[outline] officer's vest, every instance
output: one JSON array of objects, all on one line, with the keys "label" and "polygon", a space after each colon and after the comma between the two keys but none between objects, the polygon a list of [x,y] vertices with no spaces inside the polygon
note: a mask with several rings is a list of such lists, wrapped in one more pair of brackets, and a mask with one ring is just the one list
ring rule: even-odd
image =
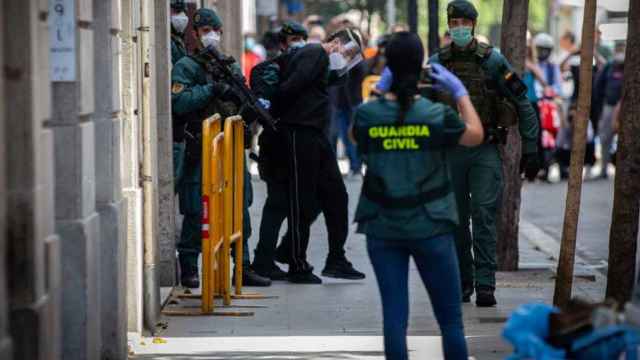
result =
[{"label": "officer's vest", "polygon": [[402,216],[423,206],[429,217],[436,221],[448,221],[457,222],[455,211],[455,202],[449,180],[443,140],[444,105],[421,98],[420,102],[427,102],[428,114],[413,118],[400,125],[396,124],[396,119],[376,119],[374,114],[369,114],[372,118],[359,120],[355,131],[366,136],[358,135],[362,144],[358,144],[366,158],[367,170],[355,217],[356,222],[373,221],[379,215],[385,215],[389,217]]},{"label": "officer's vest", "polygon": [[[441,49],[439,53],[439,59],[442,65],[455,74],[463,83],[469,92],[470,98],[478,114],[485,129],[491,129],[496,127],[497,110],[497,106],[499,94],[497,90],[497,85],[488,73],[484,66],[486,62],[491,54],[492,48],[490,45],[476,42],[475,50],[463,51],[454,51],[449,45]],[[451,96],[444,96],[440,99],[455,109],[457,108],[455,102]]]}]

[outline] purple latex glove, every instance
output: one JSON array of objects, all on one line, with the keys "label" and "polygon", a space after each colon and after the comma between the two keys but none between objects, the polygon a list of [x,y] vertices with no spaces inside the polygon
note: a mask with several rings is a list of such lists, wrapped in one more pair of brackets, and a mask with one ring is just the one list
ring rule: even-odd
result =
[{"label": "purple latex glove", "polygon": [[454,74],[449,71],[443,66],[434,62],[431,66],[431,76],[435,83],[434,86],[437,90],[443,90],[451,93],[455,101],[457,101],[462,97],[468,95],[468,92],[464,85]]}]

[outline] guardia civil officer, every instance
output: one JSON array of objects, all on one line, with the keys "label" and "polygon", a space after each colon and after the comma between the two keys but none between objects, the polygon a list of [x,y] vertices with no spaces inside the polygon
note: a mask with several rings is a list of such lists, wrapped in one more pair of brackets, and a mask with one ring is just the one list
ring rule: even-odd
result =
[{"label": "guardia civil officer", "polygon": [[170,5],[171,35],[171,55],[172,65],[175,65],[178,60],[187,55],[187,52],[184,40],[185,31],[188,25],[189,19],[185,12],[186,10],[186,5],[184,0],[171,0]]},{"label": "guardia civil officer", "polygon": [[[475,288],[477,306],[485,307],[495,305],[496,237],[496,213],[502,190],[502,161],[500,157],[498,146],[505,143],[507,127],[517,122],[522,141],[521,172],[525,172],[528,178],[535,178],[540,168],[537,142],[539,127],[534,110],[526,97],[526,88],[505,58],[490,46],[473,39],[478,13],[472,3],[466,0],[455,0],[447,5],[448,24],[453,43],[441,49],[429,60],[433,64],[442,64],[459,78],[467,88],[485,129],[485,142],[476,148],[458,147],[450,152],[449,157],[457,201],[460,224],[456,234],[464,302],[469,302]],[[473,225],[470,233],[470,218]]]},{"label": "guardia civil officer", "polygon": [[[288,176],[288,164],[286,160],[288,150],[281,138],[281,134],[265,128],[260,135],[259,140],[260,149],[259,164],[260,175],[267,185],[267,195],[263,209],[259,233],[259,240],[254,253],[253,270],[260,275],[275,280],[284,280],[288,275],[274,263],[275,250],[281,227],[289,212],[289,204],[287,180]],[[299,23],[290,20],[284,22],[280,30],[276,33],[282,53],[276,54],[266,62],[255,67],[252,72],[252,82],[251,87],[257,96],[273,101],[274,106],[271,110],[275,117],[279,117],[280,111],[273,100],[280,81],[280,75],[286,67],[289,61],[299,49],[305,46],[308,34],[306,29]]]},{"label": "guardia civil officer", "polygon": [[362,60],[361,49],[362,44],[359,35],[350,29],[344,29],[332,34],[324,44],[308,44],[297,50],[281,72],[281,80],[275,98],[275,106],[281,111],[279,130],[286,145],[288,200],[288,225],[291,238],[286,261],[289,265],[288,280],[295,283],[321,283],[321,279],[314,275],[312,266],[306,260],[309,227],[317,215],[317,209],[321,209],[326,221],[329,240],[329,251],[323,271],[324,276],[346,275],[363,277],[346,258],[344,248],[348,232],[348,196],[332,149],[325,134],[329,120],[328,84],[331,78],[339,78]]},{"label": "guardia civil officer", "polygon": [[[187,55],[187,52],[184,41],[184,33],[188,25],[189,19],[185,13],[186,7],[184,0],[171,0],[170,5],[171,39],[171,56],[172,66],[183,57]],[[182,177],[183,171],[185,144],[184,143],[184,123],[179,115],[172,116],[173,144],[174,188],[177,193]]]},{"label": "guardia civil officer", "polygon": [[[199,284],[197,261],[201,248],[201,223],[202,213],[201,190],[201,131],[202,121],[217,112],[224,118],[236,114],[240,103],[230,86],[206,71],[206,60],[199,54],[184,56],[175,65],[172,71],[172,102],[174,114],[184,117],[186,122],[185,134],[186,146],[184,177],[179,189],[180,208],[184,216],[181,235],[178,245],[179,259],[181,270],[181,282],[184,287],[197,288]],[[222,22],[213,10],[202,8],[197,11],[193,19],[194,28],[199,39],[198,50],[208,47],[219,47],[222,31]],[[247,209],[251,201],[251,181],[245,181],[244,198],[245,198],[244,225],[243,283],[248,286],[269,286],[270,280],[259,276],[250,270],[247,241],[251,231],[249,218]],[[240,68],[235,64],[234,70],[240,73]]]},{"label": "guardia civil officer", "polygon": [[409,258],[413,258],[430,298],[442,335],[445,359],[467,359],[460,300],[461,292],[454,236],[458,220],[454,194],[445,153],[456,146],[477,146],[484,139],[482,126],[465,87],[454,75],[438,64],[433,65],[433,78],[437,87],[450,93],[458,111],[446,105],[418,96],[418,83],[424,58],[424,50],[420,39],[415,33],[401,32],[392,35],[386,50],[387,63],[393,74],[390,91],[383,97],[361,105],[356,111],[353,131],[359,152],[367,168],[355,217],[358,226],[357,231],[366,235],[368,252],[377,280],[382,300],[384,341],[386,358],[396,360],[408,359],[406,337],[409,314],[408,281]]}]

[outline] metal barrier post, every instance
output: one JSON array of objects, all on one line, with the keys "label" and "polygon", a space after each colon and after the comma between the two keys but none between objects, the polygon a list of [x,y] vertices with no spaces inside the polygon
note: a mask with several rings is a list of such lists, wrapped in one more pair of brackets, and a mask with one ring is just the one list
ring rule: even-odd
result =
[{"label": "metal barrier post", "polygon": [[365,78],[362,83],[362,98],[364,102],[368,101],[374,88],[379,81],[381,77],[382,76],[374,75],[370,75],[366,77]]},{"label": "metal barrier post", "polygon": [[211,187],[210,171],[211,157],[211,153],[210,149],[211,143],[211,134],[210,129],[211,119],[206,119],[202,124],[202,179],[202,246],[202,290],[202,295],[201,308],[203,313],[208,313],[213,311],[213,299],[210,281],[212,275],[211,268],[212,259],[210,249],[209,224],[209,195]]}]

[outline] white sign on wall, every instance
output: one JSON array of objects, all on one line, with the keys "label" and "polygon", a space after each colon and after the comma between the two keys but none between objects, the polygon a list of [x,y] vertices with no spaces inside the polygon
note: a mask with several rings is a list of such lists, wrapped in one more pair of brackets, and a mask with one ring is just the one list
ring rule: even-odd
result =
[{"label": "white sign on wall", "polygon": [[75,0],[49,0],[49,19],[50,41],[50,77],[51,81],[60,82],[71,82],[76,81],[76,33],[75,10]]}]

